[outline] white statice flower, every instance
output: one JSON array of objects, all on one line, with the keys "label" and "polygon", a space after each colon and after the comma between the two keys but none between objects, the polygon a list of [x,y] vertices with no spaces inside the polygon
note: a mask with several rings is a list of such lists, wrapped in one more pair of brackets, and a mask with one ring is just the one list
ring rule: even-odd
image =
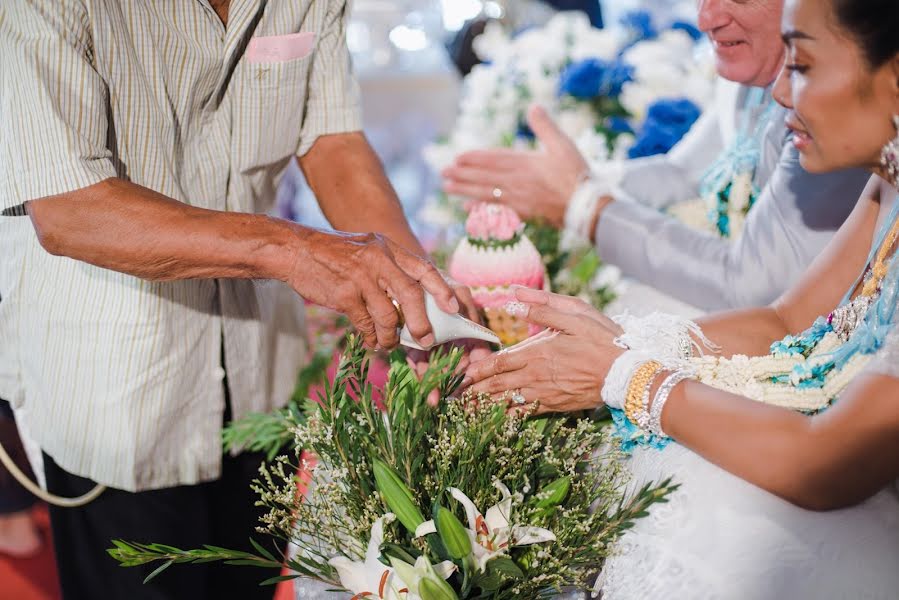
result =
[{"label": "white statice flower", "polygon": [[[487,510],[486,515],[482,514],[468,497],[457,488],[449,488],[450,495],[463,505],[469,526],[466,530],[472,543],[472,556],[479,572],[485,572],[487,563],[493,558],[507,554],[510,548],[554,541],[556,537],[551,531],[538,527],[515,525],[510,522],[513,498],[508,488],[498,480],[494,484],[503,496],[500,502]],[[432,520],[424,523],[416,529],[415,536],[420,537],[436,532],[436,523]]]}]

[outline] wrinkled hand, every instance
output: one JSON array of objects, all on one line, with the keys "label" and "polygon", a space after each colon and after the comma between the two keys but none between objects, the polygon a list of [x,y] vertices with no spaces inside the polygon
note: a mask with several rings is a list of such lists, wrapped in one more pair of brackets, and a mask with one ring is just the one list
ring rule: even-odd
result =
[{"label": "wrinkled hand", "polygon": [[621,334],[621,329],[612,321],[579,299],[533,290],[518,288],[515,295],[526,307],[522,317],[528,321],[549,328],[536,336],[473,364],[466,370],[466,382],[472,392],[496,395],[515,390],[523,396],[527,404],[539,403],[536,413],[569,412],[595,408],[601,405],[600,393],[605,377],[614,361],[624,350],[614,345],[614,339]]},{"label": "wrinkled hand", "polygon": [[[504,203],[514,209],[525,219],[540,217],[559,228],[562,224],[568,202],[589,167],[571,139],[565,135],[542,107],[532,106],[528,113],[528,123],[543,147],[535,152],[506,149],[482,150],[467,152],[457,157],[453,165],[443,171],[444,191],[478,200]],[[494,194],[496,188],[503,193],[497,198]]]},{"label": "wrinkled hand", "polygon": [[346,314],[369,347],[394,348],[398,343],[399,315],[390,298],[397,299],[410,332],[417,342],[426,347],[434,344],[434,336],[426,314],[423,289],[431,293],[442,310],[451,313],[458,313],[461,305],[454,291],[431,262],[407,251],[380,234],[352,234],[305,230],[300,233],[300,247],[288,282],[305,299]]}]

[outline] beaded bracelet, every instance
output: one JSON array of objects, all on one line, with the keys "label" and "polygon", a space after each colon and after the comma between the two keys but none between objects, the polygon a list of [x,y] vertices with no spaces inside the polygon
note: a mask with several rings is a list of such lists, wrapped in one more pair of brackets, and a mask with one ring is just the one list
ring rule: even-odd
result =
[{"label": "beaded bracelet", "polygon": [[641,429],[648,430],[649,422],[649,416],[646,409],[648,405],[651,388],[656,377],[664,368],[660,362],[652,360],[644,363],[637,368],[630,380],[624,408],[626,417]]},{"label": "beaded bracelet", "polygon": [[670,437],[662,430],[661,420],[662,412],[673,390],[678,384],[687,379],[691,379],[695,377],[695,373],[689,370],[681,369],[674,372],[668,375],[656,393],[650,410],[647,430],[654,435],[661,437]]}]

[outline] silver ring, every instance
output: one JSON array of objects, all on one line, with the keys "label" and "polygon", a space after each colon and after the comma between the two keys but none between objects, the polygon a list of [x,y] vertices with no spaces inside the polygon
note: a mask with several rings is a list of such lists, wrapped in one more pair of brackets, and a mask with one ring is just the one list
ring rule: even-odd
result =
[{"label": "silver ring", "polygon": [[492,195],[494,199],[501,199],[503,195],[503,190],[499,187],[494,187],[492,191]]},{"label": "silver ring", "polygon": [[526,404],[526,400],[524,396],[519,392],[515,392],[511,397],[511,402],[516,405],[522,406],[522,405]]}]

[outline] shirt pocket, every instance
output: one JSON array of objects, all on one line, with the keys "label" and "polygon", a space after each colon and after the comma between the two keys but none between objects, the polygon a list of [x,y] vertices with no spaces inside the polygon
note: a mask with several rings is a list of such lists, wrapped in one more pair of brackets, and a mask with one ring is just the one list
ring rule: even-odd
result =
[{"label": "shirt pocket", "polygon": [[308,85],[314,54],[311,52],[297,58],[274,62],[243,62],[239,68],[239,85],[233,108],[237,117],[234,121],[241,144],[239,167],[241,171],[245,172],[280,163],[296,153],[299,144],[309,90]]}]

